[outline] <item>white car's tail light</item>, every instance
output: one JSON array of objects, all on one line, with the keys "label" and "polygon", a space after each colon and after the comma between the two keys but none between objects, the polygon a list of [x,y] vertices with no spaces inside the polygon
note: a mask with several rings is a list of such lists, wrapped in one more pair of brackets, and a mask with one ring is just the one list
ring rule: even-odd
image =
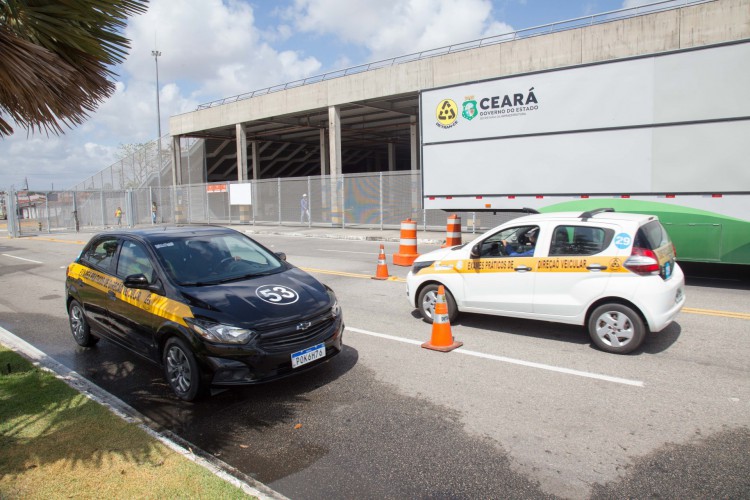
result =
[{"label": "white car's tail light", "polygon": [[631,271],[637,274],[644,275],[658,275],[660,270],[659,262],[655,253],[651,250],[645,248],[633,247],[631,256],[625,261],[624,266]]}]

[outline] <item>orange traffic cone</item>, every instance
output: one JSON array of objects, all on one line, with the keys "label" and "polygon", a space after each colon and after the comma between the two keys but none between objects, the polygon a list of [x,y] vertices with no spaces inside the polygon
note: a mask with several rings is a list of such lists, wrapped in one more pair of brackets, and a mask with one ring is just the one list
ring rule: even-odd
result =
[{"label": "orange traffic cone", "polygon": [[445,295],[444,285],[440,285],[438,291],[437,299],[433,313],[433,319],[431,340],[422,344],[420,347],[443,352],[448,352],[462,346],[462,342],[455,341],[452,335]]},{"label": "orange traffic cone", "polygon": [[388,272],[384,250],[384,244],[380,244],[380,251],[376,271],[376,275],[370,278],[380,280],[385,280],[390,277]]},{"label": "orange traffic cone", "polygon": [[448,217],[446,231],[446,241],[442,248],[457,246],[462,244],[462,239],[461,218],[454,214]]},{"label": "orange traffic cone", "polygon": [[400,239],[399,252],[393,255],[393,264],[400,266],[411,266],[419,255],[417,251],[417,223],[409,218],[401,222]]}]

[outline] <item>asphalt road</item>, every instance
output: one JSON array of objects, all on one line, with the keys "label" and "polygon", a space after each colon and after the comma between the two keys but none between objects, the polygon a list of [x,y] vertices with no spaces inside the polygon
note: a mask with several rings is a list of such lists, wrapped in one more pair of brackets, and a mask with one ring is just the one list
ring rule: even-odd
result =
[{"label": "asphalt road", "polygon": [[[255,237],[332,287],[340,299],[347,327],[342,354],[318,370],[272,384],[229,390],[195,404],[180,402],[168,390],[160,369],[104,341],[93,349],[78,348],[70,336],[64,305],[64,267],[77,255],[86,237],[0,239],[0,325],[110,392],[171,431],[290,498],[612,498],[616,497],[749,498],[750,490],[750,284],[725,275],[722,279],[688,278],[686,309],[667,330],[650,336],[642,348],[630,356],[614,356],[594,349],[582,328],[539,322],[463,314],[451,329],[464,348],[445,354],[419,348],[432,331],[407,304],[403,279],[408,269],[388,264],[394,280],[374,281],[379,243],[260,235]],[[397,251],[398,243],[385,243],[388,256]],[[420,246],[421,253],[435,247]]]}]

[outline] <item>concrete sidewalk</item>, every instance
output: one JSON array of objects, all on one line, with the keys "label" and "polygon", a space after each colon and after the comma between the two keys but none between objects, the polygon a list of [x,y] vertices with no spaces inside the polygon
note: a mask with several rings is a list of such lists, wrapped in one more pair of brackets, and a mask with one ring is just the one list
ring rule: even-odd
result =
[{"label": "concrete sidewalk", "polygon": [[[400,242],[400,229],[382,229],[354,227],[341,228],[321,226],[309,226],[279,225],[275,226],[259,225],[224,225],[252,236],[265,234],[298,237],[371,241]],[[430,231],[423,231],[417,230],[417,242],[427,244],[444,244],[446,237],[446,232]],[[468,233],[469,239],[473,239],[473,235]]]},{"label": "concrete sidewalk", "polygon": [[[344,228],[321,225],[288,225],[217,223],[213,225],[229,227],[249,235],[276,235],[296,237],[389,242],[400,243],[400,229],[385,229],[351,226]],[[85,243],[95,234],[111,231],[116,228],[87,228],[78,233],[66,231],[44,232],[20,236],[24,238],[55,239]],[[417,244],[423,244],[442,245],[446,240],[446,230],[423,230],[417,229]],[[462,232],[462,242],[471,241],[484,232],[483,230],[476,233]],[[145,229],[153,226],[150,224],[142,224],[130,229]],[[157,224],[155,227],[174,226],[173,224]],[[1,231],[0,237],[7,236],[7,232]],[[195,224],[200,227],[206,224]],[[129,229],[124,227],[116,229]]]}]

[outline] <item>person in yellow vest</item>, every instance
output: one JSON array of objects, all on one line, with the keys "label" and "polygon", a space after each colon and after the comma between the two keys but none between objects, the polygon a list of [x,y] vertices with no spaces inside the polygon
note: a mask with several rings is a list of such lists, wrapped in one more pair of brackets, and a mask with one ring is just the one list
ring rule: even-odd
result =
[{"label": "person in yellow vest", "polygon": [[121,226],[122,211],[119,205],[115,211],[115,217],[117,221],[117,225],[120,226]]}]

